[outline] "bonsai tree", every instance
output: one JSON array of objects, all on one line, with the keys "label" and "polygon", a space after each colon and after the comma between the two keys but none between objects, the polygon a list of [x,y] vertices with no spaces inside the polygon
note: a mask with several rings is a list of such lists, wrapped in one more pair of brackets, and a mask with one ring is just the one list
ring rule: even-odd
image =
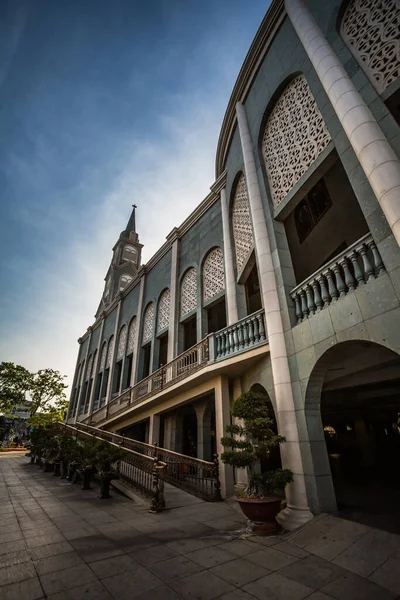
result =
[{"label": "bonsai tree", "polygon": [[277,490],[283,488],[293,481],[293,473],[287,469],[273,469],[260,474],[256,468],[261,459],[268,459],[272,449],[285,442],[285,438],[273,431],[273,422],[268,413],[268,400],[266,396],[251,391],[243,393],[232,403],[232,415],[243,421],[243,425],[235,424],[226,427],[227,436],[222,438],[221,442],[224,447],[224,451],[221,456],[223,462],[237,468],[246,468],[248,472],[248,485],[237,494],[249,498],[266,498],[275,495]]},{"label": "bonsai tree", "polygon": [[78,454],[77,463],[78,463],[77,470],[83,482],[82,489],[86,490],[90,489],[90,483],[91,477],[94,471],[94,464],[96,457],[97,450],[96,449],[96,443],[94,439],[87,439],[77,441],[77,456]]},{"label": "bonsai tree", "polygon": [[100,478],[101,484],[101,499],[105,499],[110,497],[109,492],[109,486],[112,479],[118,478],[118,474],[114,469],[114,465],[124,458],[127,453],[119,448],[105,441],[97,441],[94,445],[94,455],[93,466],[95,467],[96,471]]}]

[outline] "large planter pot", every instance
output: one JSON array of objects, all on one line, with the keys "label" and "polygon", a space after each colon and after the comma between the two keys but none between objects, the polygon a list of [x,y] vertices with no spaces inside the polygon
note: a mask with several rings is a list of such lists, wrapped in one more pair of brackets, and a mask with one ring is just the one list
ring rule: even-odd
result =
[{"label": "large planter pot", "polygon": [[57,476],[60,477],[61,473],[61,465],[62,465],[61,461],[57,460],[54,464],[54,469],[53,476]]},{"label": "large planter pot", "polygon": [[99,498],[102,499],[107,499],[111,498],[111,496],[109,492],[110,488],[110,484],[113,479],[117,479],[118,475],[115,473],[111,473],[106,475],[101,475],[99,476],[100,482],[100,494]]},{"label": "large planter pot", "polygon": [[60,479],[66,479],[68,474],[68,461],[64,459],[61,462],[61,472]]},{"label": "large planter pot", "polygon": [[73,482],[73,478],[76,470],[77,464],[77,463],[73,461],[68,464],[68,469],[66,478],[68,482],[69,481]]},{"label": "large planter pot", "polygon": [[91,489],[90,482],[91,484],[91,479],[93,472],[93,467],[89,466],[82,469],[78,469],[78,471],[80,478],[82,482],[82,490],[89,490]]},{"label": "large planter pot", "polygon": [[280,510],[282,498],[278,496],[270,496],[272,497],[260,498],[252,498],[236,497],[234,498],[239,504],[243,513],[248,519],[248,529],[253,533],[260,535],[266,535],[275,533],[279,531],[280,527],[275,518]]},{"label": "large planter pot", "polygon": [[45,460],[44,463],[44,472],[53,472],[54,468],[54,463],[52,463],[48,460]]}]

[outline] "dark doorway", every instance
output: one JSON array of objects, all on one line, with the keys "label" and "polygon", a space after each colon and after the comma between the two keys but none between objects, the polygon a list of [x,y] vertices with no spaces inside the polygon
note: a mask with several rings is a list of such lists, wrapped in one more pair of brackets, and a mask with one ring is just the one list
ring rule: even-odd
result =
[{"label": "dark doorway", "polygon": [[251,314],[262,308],[262,304],[261,297],[257,266],[255,263],[245,283],[246,296],[247,304],[247,310],[248,314]]},{"label": "dark doorway", "polygon": [[216,303],[206,309],[207,315],[207,333],[209,334],[220,330],[226,327],[226,309],[225,296]]},{"label": "dark doorway", "polygon": [[121,360],[116,363],[115,368],[113,386],[113,394],[118,393],[120,392],[121,388],[121,384],[122,364],[122,360]]},{"label": "dark doorway", "polygon": [[182,423],[182,453],[189,456],[197,457],[197,417],[196,413],[194,409],[191,405],[188,405],[183,408]]},{"label": "dark doorway", "polygon": [[143,358],[142,379],[143,379],[149,376],[150,372],[151,347],[151,343],[148,344],[142,348],[143,356]]},{"label": "dark doorway", "polygon": [[[278,469],[282,469],[282,464],[281,459],[280,450],[279,446],[271,449],[268,459],[261,459],[261,472],[263,473],[269,470]],[[251,387],[250,391],[264,395],[267,399],[267,403],[268,409],[267,408],[268,416],[272,421],[271,427],[276,435],[278,432],[278,428],[276,420],[275,413],[272,403],[267,392],[264,387],[260,384],[256,383]]]},{"label": "dark doorway", "polygon": [[147,428],[148,420],[143,421],[134,424],[127,428],[119,432],[119,434],[138,441],[146,443],[146,441],[148,426]]},{"label": "dark doorway", "polygon": [[131,354],[126,358],[125,375],[123,386],[124,389],[130,387],[130,383],[131,379],[133,364],[133,354]]},{"label": "dark doorway", "polygon": [[197,319],[196,315],[195,315],[183,323],[183,351],[187,350],[193,346],[197,343]]},{"label": "dark doorway", "polygon": [[164,365],[166,365],[167,361],[168,343],[168,333],[159,338],[159,354],[158,367],[160,367]]}]

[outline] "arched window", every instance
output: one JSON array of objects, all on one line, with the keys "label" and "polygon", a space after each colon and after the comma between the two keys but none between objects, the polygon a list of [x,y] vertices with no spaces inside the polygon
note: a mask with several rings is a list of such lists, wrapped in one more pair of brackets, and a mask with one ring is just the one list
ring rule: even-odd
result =
[{"label": "arched window", "polygon": [[93,360],[93,356],[91,353],[88,358],[87,364],[85,381],[89,379],[91,375]]},{"label": "arched window", "polygon": [[92,378],[94,377],[95,363],[96,365],[97,350],[95,350],[93,355],[93,359],[90,374],[90,378]]},{"label": "arched window", "polygon": [[217,295],[225,289],[223,252],[220,248],[214,248],[207,256],[204,262],[202,276],[203,274],[203,302],[209,300]]},{"label": "arched window", "polygon": [[309,168],[328,144],[331,139],[324,120],[320,112],[304,75],[299,75],[290,82],[281,95],[269,116],[262,140],[262,149],[269,181],[273,204],[277,206]]},{"label": "arched window", "polygon": [[112,359],[114,348],[114,336],[111,336],[109,340],[108,347],[107,356],[107,360],[106,367],[107,369],[111,367]]},{"label": "arched window", "polygon": [[136,334],[137,322],[136,316],[134,316],[131,321],[129,327],[128,339],[127,352],[128,355],[132,353],[133,353],[135,345],[136,338]]},{"label": "arched window", "polygon": [[168,328],[169,324],[170,302],[170,290],[166,289],[161,295],[158,304],[157,327],[157,334],[164,329]]},{"label": "arched window", "polygon": [[122,291],[125,289],[132,280],[133,278],[129,275],[125,275],[127,274],[120,276],[119,285],[119,290]]},{"label": "arched window", "polygon": [[154,304],[150,303],[146,308],[144,315],[143,326],[143,330],[142,343],[145,343],[152,339],[153,334],[154,314]]},{"label": "arched window", "polygon": [[248,196],[246,181],[243,173],[237,183],[232,206],[232,225],[235,248],[237,270],[239,274],[242,270],[253,248],[253,234]]},{"label": "arched window", "polygon": [[126,245],[123,249],[123,260],[128,261],[136,262],[137,260],[137,250],[136,248],[132,246]]},{"label": "arched window", "polygon": [[100,365],[99,372],[103,371],[105,367],[106,361],[106,353],[107,347],[106,342],[104,342],[102,347],[100,361]]},{"label": "arched window", "polygon": [[351,0],[344,14],[341,24],[341,35],[347,45],[380,94],[400,76],[400,4],[398,0]]},{"label": "arched window", "polygon": [[126,325],[123,325],[120,331],[118,344],[116,362],[120,361],[123,357],[125,352],[126,341],[127,335],[127,330]]},{"label": "arched window", "polygon": [[186,315],[197,307],[197,274],[195,268],[190,268],[186,273],[183,278],[181,284],[181,316]]}]

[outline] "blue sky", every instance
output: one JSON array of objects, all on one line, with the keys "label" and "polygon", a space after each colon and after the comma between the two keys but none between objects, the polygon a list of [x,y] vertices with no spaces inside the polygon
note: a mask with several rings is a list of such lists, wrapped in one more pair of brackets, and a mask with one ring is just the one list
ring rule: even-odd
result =
[{"label": "blue sky", "polygon": [[151,257],[174,226],[179,225],[208,192],[214,178],[215,149],[222,120],[239,69],[270,2],[234,0],[147,0],[4,0],[0,5],[0,184],[1,201],[0,240],[0,360],[14,361],[33,370],[50,366],[72,377],[78,346],[76,340],[92,322],[104,285],[104,278],[111,256],[111,249],[130,214],[131,203],[137,203],[137,227],[143,248],[143,263]]}]

